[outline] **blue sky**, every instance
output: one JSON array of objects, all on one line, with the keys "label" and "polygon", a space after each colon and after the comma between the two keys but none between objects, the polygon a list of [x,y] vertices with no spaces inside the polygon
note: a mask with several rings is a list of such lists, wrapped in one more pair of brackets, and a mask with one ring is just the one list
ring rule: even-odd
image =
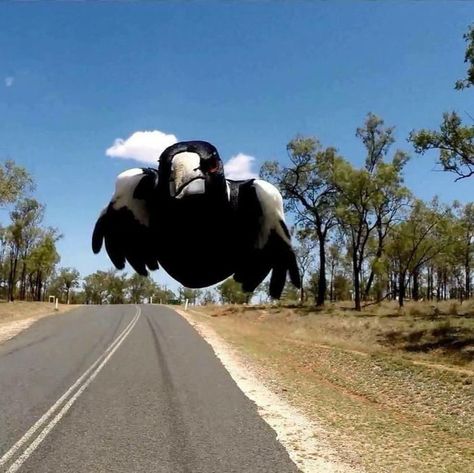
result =
[{"label": "blue sky", "polygon": [[[226,161],[240,153],[254,157],[253,171],[266,159],[286,160],[286,143],[297,133],[317,136],[323,144],[336,146],[341,154],[356,164],[364,162],[363,148],[354,134],[369,110],[384,118],[387,125],[396,125],[397,147],[411,151],[406,139],[411,129],[438,126],[443,111],[456,110],[466,119],[473,113],[473,91],[457,92],[452,88],[455,80],[465,75],[463,34],[474,17],[473,2],[221,2],[65,3],[1,3],[0,13],[0,158],[11,158],[32,171],[37,183],[36,197],[47,205],[46,221],[65,233],[59,245],[63,266],[76,266],[83,275],[111,266],[105,255],[93,256],[90,249],[90,234],[98,213],[110,198],[117,173],[140,164],[136,161],[105,156],[117,139],[125,140],[136,132],[158,130],[181,139],[205,139],[215,144]],[[473,200],[473,179],[455,183],[452,175],[437,172],[434,155],[413,158],[406,170],[406,184],[421,198],[428,199],[437,193],[444,202]],[[155,280],[177,287],[160,271]]]}]

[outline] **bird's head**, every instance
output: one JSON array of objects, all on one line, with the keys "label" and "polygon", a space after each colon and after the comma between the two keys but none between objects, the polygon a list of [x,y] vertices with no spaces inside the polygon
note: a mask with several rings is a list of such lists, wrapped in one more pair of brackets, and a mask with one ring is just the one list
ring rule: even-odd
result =
[{"label": "bird's head", "polygon": [[169,181],[169,196],[179,199],[183,199],[191,196],[216,193],[225,186],[225,181],[223,165],[217,150],[212,144],[202,141],[190,141],[177,143],[167,148],[162,154],[160,158],[160,177],[163,183]]}]

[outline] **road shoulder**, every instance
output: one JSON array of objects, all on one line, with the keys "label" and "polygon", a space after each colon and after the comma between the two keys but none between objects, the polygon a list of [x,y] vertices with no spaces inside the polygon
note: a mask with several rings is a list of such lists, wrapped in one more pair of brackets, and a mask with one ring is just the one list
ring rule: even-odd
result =
[{"label": "road shoulder", "polygon": [[81,306],[75,305],[66,305],[62,304],[58,306],[58,311],[54,310],[53,304],[46,303],[24,302],[14,302],[12,303],[3,303],[0,307],[0,344],[16,336],[39,320],[46,317],[61,315],[74,309]]},{"label": "road shoulder", "polygon": [[290,457],[302,472],[309,473],[362,473],[363,471],[356,458],[347,453],[347,457],[343,459],[327,440],[328,434],[323,427],[310,419],[288,403],[278,395],[275,388],[265,374],[256,365],[221,338],[206,321],[206,315],[191,310],[186,312],[180,309],[173,309],[186,319],[208,343],[236,383],[245,395],[257,405],[259,414],[274,430],[280,443],[284,446]]}]

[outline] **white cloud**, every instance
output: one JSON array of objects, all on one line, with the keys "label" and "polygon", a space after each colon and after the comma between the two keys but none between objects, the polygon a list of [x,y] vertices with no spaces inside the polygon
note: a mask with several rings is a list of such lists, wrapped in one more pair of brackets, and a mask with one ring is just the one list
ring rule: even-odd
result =
[{"label": "white cloud", "polygon": [[14,81],[14,77],[12,76],[8,76],[4,78],[4,82],[6,87],[11,87],[13,85]]},{"label": "white cloud", "polygon": [[[112,146],[107,149],[105,153],[108,157],[127,159],[132,159],[140,162],[156,164],[160,156],[164,149],[178,141],[176,136],[172,134],[167,134],[158,130],[151,131],[135,131],[128,139],[117,138]],[[251,169],[256,158],[239,152],[238,154],[230,158],[224,165],[226,177],[235,180],[255,178],[259,175]]]},{"label": "white cloud", "polygon": [[121,138],[117,138],[112,146],[106,150],[106,156],[127,159],[132,159],[137,161],[156,164],[161,153],[169,146],[177,142],[176,136],[172,134],[167,134],[158,130],[151,131],[137,131],[125,140]]},{"label": "white cloud", "polygon": [[255,159],[254,157],[241,153],[240,153],[230,158],[224,165],[225,172],[226,178],[237,180],[255,178],[259,176],[252,170],[252,166]]}]

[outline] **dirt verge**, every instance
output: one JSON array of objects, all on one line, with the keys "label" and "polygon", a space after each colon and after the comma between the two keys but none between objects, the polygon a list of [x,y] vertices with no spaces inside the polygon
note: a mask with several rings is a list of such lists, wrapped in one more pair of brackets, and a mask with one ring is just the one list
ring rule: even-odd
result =
[{"label": "dirt verge", "polygon": [[316,422],[311,420],[296,408],[288,403],[280,396],[266,373],[241,353],[238,353],[227,343],[203,320],[205,316],[191,311],[186,312],[179,309],[175,309],[192,325],[211,346],[216,354],[244,394],[257,405],[259,414],[275,431],[278,439],[288,452],[291,458],[303,473],[359,473],[363,472],[356,457],[349,451],[343,457],[330,444],[327,433],[323,427]]},{"label": "dirt verge", "polygon": [[[397,317],[321,313],[300,313],[280,307],[220,307],[191,310],[186,316],[202,330],[212,330],[241,362],[255,374],[257,384],[263,384],[310,422],[304,433],[312,432],[318,444],[307,447],[297,443],[296,450],[309,457],[313,454],[335,460],[335,465],[344,465],[371,473],[471,473],[474,462],[474,376],[472,359],[473,319],[465,317],[433,320],[418,316],[405,315]],[[302,471],[325,471],[309,463],[304,465],[299,458]],[[318,451],[320,438],[324,439],[323,445],[330,453],[328,457]],[[266,393],[260,401],[264,406]],[[290,452],[291,442],[286,445]]]},{"label": "dirt verge", "polygon": [[76,307],[73,305],[66,305],[60,304],[57,311],[54,310],[54,305],[50,303],[40,302],[25,302],[19,301],[10,303],[6,302],[0,304],[0,343],[7,341],[29,327],[38,320],[44,317],[64,313]]}]

